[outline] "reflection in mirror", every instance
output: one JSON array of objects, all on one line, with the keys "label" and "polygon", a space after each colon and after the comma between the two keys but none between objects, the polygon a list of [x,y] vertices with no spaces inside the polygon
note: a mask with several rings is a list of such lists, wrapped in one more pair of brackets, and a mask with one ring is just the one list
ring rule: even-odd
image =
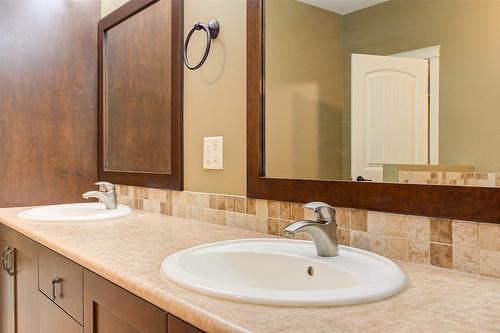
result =
[{"label": "reflection in mirror", "polygon": [[264,0],[264,53],[265,177],[275,178],[342,180],[365,180],[392,182],[481,186],[500,186],[500,64],[497,60],[500,49],[500,1],[457,1],[422,1],[378,0],[356,1],[285,0],[281,1]]},{"label": "reflection in mirror", "polygon": [[171,56],[170,7],[168,1],[158,1],[106,31],[105,95],[104,122],[104,171],[116,171],[167,174],[171,174]]}]

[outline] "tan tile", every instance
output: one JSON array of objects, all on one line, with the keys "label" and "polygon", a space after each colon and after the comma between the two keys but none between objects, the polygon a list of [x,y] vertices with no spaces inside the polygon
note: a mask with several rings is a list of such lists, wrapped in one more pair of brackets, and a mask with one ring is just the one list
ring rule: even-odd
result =
[{"label": "tan tile", "polygon": [[279,221],[278,226],[278,235],[281,237],[287,237],[284,233],[284,228],[291,223],[290,222],[289,220],[277,220]]},{"label": "tan tile", "polygon": [[209,194],[207,193],[201,193],[201,203],[202,209],[206,209],[209,208]]},{"label": "tan tile", "polygon": [[235,197],[235,212],[242,213],[246,213],[246,198],[244,197]]},{"label": "tan tile", "polygon": [[246,214],[255,215],[256,213],[256,201],[255,199],[247,198],[246,201]]},{"label": "tan tile", "polygon": [[143,209],[147,211],[158,213],[160,213],[161,205],[160,206],[160,201],[154,200],[148,199],[150,200],[143,200]]},{"label": "tan tile", "polygon": [[223,210],[215,210],[214,213],[214,218],[213,223],[219,225],[226,225],[226,212]]},{"label": "tan tile", "polygon": [[452,225],[453,236],[452,238],[454,246],[462,246],[478,248],[479,246],[479,227],[478,223],[465,221],[453,220]]},{"label": "tan tile", "polygon": [[486,251],[480,250],[480,275],[489,277],[500,278],[500,252],[494,251]]},{"label": "tan tile", "polygon": [[451,245],[440,244],[434,243],[430,243],[430,264],[436,266],[446,268],[453,268],[453,249]]},{"label": "tan tile", "polygon": [[477,248],[466,247],[454,246],[453,249],[453,269],[464,272],[468,273],[479,274],[479,249]]},{"label": "tan tile", "polygon": [[185,192],[186,198],[186,205],[189,206],[194,207],[196,203],[195,193],[193,192]]},{"label": "tan tile", "polygon": [[181,217],[181,218],[185,218],[185,210],[186,206],[182,205],[180,205],[172,204],[172,216]]},{"label": "tan tile", "polygon": [[257,232],[268,234],[268,230],[267,217],[263,217],[257,216]]},{"label": "tan tile", "polygon": [[350,232],[350,242],[351,246],[362,249],[367,250],[368,250],[368,234],[367,232],[352,230]]},{"label": "tan tile", "polygon": [[346,229],[342,229],[338,228],[337,231],[338,243],[341,245],[349,246],[350,244],[350,231]]},{"label": "tan tile", "polygon": [[186,204],[186,192],[174,191],[172,193],[172,204],[181,206],[185,206]]},{"label": "tan tile", "polygon": [[421,264],[430,264],[430,243],[414,240],[409,240],[408,249],[408,258],[410,262]]},{"label": "tan tile", "polygon": [[225,197],[226,201],[226,210],[231,212],[235,211],[235,197],[233,196],[227,196]]},{"label": "tan tile", "polygon": [[268,200],[267,202],[268,204],[268,216],[272,218],[279,218],[279,202],[277,201]]},{"label": "tan tile", "polygon": [[246,220],[246,225],[245,229],[251,231],[257,232],[258,230],[258,217],[254,215],[247,215]]},{"label": "tan tile", "polygon": [[256,215],[262,217],[266,217],[267,219],[268,213],[268,207],[267,200],[257,199],[256,202],[255,211]]},{"label": "tan tile", "polygon": [[500,251],[500,225],[495,224],[483,223],[479,223],[479,241],[481,250],[496,251]]},{"label": "tan tile", "polygon": [[185,216],[188,220],[189,219],[200,221],[201,219],[201,208],[197,207],[190,206],[186,206],[185,211]]},{"label": "tan tile", "polygon": [[217,195],[215,194],[209,194],[209,206],[207,206],[211,209],[217,209]]},{"label": "tan tile", "polygon": [[351,211],[349,208],[336,208],[336,222],[338,227],[341,228],[346,229],[350,229],[350,225]]},{"label": "tan tile", "polygon": [[133,207],[131,208],[141,210],[143,209],[143,199],[137,199],[137,198],[133,200]]},{"label": "tan tile", "polygon": [[292,203],[291,206],[291,219],[294,220],[300,220],[304,219],[304,211],[303,204],[301,203]]},{"label": "tan tile", "polygon": [[309,220],[316,220],[316,215],[314,210],[312,209],[305,208],[304,211],[304,219]]},{"label": "tan tile", "polygon": [[363,231],[366,232],[367,230],[367,211],[365,210],[352,209],[351,212],[351,230]]},{"label": "tan tile", "polygon": [[244,230],[246,226],[246,214],[236,213],[235,214],[234,223],[234,227]]},{"label": "tan tile", "polygon": [[160,213],[166,215],[171,216],[172,214],[172,205],[171,203],[161,202],[160,205]]},{"label": "tan tile", "polygon": [[134,194],[134,198],[141,199],[148,199],[148,188],[142,187],[135,187]]},{"label": "tan tile", "polygon": [[172,203],[172,197],[173,195],[171,190],[166,190],[165,193],[165,202],[170,203]]},{"label": "tan tile", "polygon": [[387,257],[394,259],[408,261],[408,240],[403,238],[387,237],[387,254],[386,252]]},{"label": "tan tile", "polygon": [[385,228],[385,232],[384,230],[385,235],[404,238],[408,238],[408,221],[407,216],[398,214],[387,214],[386,217]]},{"label": "tan tile", "polygon": [[287,220],[291,220],[291,203],[289,202],[279,202],[279,213],[280,219]]},{"label": "tan tile", "polygon": [[385,233],[385,229],[386,213],[368,211],[367,214],[367,229],[369,233],[383,234]]},{"label": "tan tile", "polygon": [[158,201],[162,201],[162,202],[166,201],[165,194],[165,190],[153,188],[149,188],[148,191],[148,199]]},{"label": "tan tile", "polygon": [[235,213],[231,211],[226,211],[226,225],[230,227],[236,227],[235,220]]},{"label": "tan tile", "polygon": [[[430,238],[431,242],[435,242],[447,244],[452,244],[452,236],[453,238],[452,229],[452,222],[450,219],[432,218],[430,220]],[[431,253],[431,260],[432,258],[432,251]]]},{"label": "tan tile", "polygon": [[408,239],[418,240],[422,241],[429,242],[430,238],[430,221],[429,217],[411,216],[407,216],[408,230]]},{"label": "tan tile", "polygon": [[387,237],[384,235],[369,233],[368,236],[368,247],[369,251],[385,256],[387,252]]},{"label": "tan tile", "polygon": [[118,195],[125,196],[129,196],[129,186],[127,185],[116,185],[117,189],[116,190]]},{"label": "tan tile", "polygon": [[226,196],[224,195],[217,195],[217,209],[221,210],[225,210],[226,208]]},{"label": "tan tile", "polygon": [[117,201],[120,204],[126,205],[130,207],[133,207],[133,201],[134,199],[130,197],[126,196],[118,196]]},{"label": "tan tile", "polygon": [[268,234],[276,236],[278,236],[278,230],[279,220],[275,218],[269,218],[267,219],[268,225]]}]

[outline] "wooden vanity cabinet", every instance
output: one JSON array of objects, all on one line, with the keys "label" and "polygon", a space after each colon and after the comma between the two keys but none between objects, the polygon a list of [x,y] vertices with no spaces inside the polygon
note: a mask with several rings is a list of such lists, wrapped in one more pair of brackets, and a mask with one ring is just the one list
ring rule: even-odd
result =
[{"label": "wooden vanity cabinet", "polygon": [[[0,290],[1,308],[0,325],[2,333],[27,333],[38,332],[38,248],[37,243],[20,234],[2,226],[0,229],[0,242],[2,254],[2,262],[0,274]],[[2,264],[5,259],[6,263]]]}]

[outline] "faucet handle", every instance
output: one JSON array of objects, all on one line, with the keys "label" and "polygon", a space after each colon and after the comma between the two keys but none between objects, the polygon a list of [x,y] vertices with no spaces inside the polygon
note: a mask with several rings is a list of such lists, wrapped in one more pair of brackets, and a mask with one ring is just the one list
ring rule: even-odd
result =
[{"label": "faucet handle", "polygon": [[310,202],[304,205],[304,208],[310,209],[314,210],[316,217],[317,220],[322,222],[326,222],[335,221],[335,209],[331,206],[323,202],[320,202],[316,201],[314,202]]},{"label": "faucet handle", "polygon": [[97,186],[101,186],[101,185],[105,187],[106,192],[115,191],[115,185],[109,182],[105,181],[100,181],[93,183]]}]

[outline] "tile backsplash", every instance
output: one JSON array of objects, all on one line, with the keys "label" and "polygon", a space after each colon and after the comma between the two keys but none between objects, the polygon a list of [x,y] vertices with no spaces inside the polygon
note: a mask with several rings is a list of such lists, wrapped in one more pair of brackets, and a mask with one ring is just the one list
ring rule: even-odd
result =
[{"label": "tile backsplash", "polygon": [[483,187],[500,187],[500,173],[471,172],[429,171],[399,171],[399,183],[445,185],[474,186]]},{"label": "tile backsplash", "polygon": [[[393,259],[457,270],[462,272],[491,277],[500,278],[500,225],[429,217],[403,215],[346,208],[336,208],[339,243],[371,251]],[[117,185],[118,201],[134,208],[174,216],[242,229],[260,232],[276,236],[283,236],[282,230],[291,221],[304,218],[314,218],[313,211],[303,208],[303,204],[287,202],[246,198],[246,197],[210,193],[164,190],[123,185]],[[305,235],[298,235],[298,239],[304,239]]]}]

